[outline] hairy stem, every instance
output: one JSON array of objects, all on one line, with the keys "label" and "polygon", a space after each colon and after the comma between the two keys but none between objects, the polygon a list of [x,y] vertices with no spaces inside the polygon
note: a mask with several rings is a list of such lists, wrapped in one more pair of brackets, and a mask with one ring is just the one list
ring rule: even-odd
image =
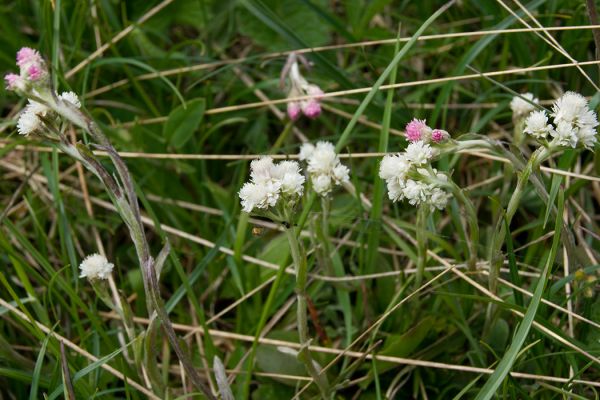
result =
[{"label": "hairy stem", "polygon": [[316,368],[308,347],[310,342],[308,330],[307,311],[307,300],[306,287],[308,271],[307,270],[307,262],[293,227],[287,227],[285,231],[288,239],[296,273],[297,312],[297,321],[299,337],[301,347],[298,357],[305,365],[307,371],[316,383],[320,390],[322,397],[326,400],[328,391],[328,386],[324,376],[320,375]]}]

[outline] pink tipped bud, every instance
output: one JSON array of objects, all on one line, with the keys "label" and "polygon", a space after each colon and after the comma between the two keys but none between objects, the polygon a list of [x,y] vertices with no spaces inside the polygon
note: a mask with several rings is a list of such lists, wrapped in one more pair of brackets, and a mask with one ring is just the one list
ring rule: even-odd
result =
[{"label": "pink tipped bud", "polygon": [[38,51],[27,47],[22,47],[17,53],[16,62],[19,67],[22,67],[29,64],[40,64],[44,61]]},{"label": "pink tipped bud", "polygon": [[448,132],[444,130],[438,129],[434,129],[431,134],[431,138],[433,142],[437,143],[441,143],[447,140],[450,136]]},{"label": "pink tipped bud", "polygon": [[324,93],[320,87],[314,84],[309,84],[306,89],[306,93],[310,96],[314,96],[315,101],[316,100],[320,100]]},{"label": "pink tipped bud", "polygon": [[14,90],[19,89],[24,86],[23,85],[24,83],[22,78],[18,75],[13,73],[10,73],[5,75],[4,79],[6,84],[6,88],[9,90]]},{"label": "pink tipped bud", "polygon": [[429,129],[426,124],[425,120],[419,120],[415,118],[407,124],[405,129],[406,133],[405,133],[408,140],[412,142],[423,140],[425,135],[426,130]]},{"label": "pink tipped bud", "polygon": [[294,121],[297,120],[301,113],[301,107],[299,103],[294,101],[293,102],[289,102],[287,105],[287,113],[290,119]]},{"label": "pink tipped bud", "polygon": [[40,80],[43,76],[44,74],[44,70],[40,65],[36,64],[32,65],[27,68],[27,75],[31,81],[36,81]]},{"label": "pink tipped bud", "polygon": [[311,119],[314,118],[318,117],[321,113],[321,107],[318,101],[314,100],[308,100],[308,101],[304,103],[302,107],[302,111],[304,115]]}]

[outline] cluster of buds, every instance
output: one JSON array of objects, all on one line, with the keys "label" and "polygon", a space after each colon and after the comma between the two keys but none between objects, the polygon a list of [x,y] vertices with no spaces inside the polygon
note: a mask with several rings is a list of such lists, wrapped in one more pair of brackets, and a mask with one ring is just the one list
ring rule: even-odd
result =
[{"label": "cluster of buds", "polygon": [[8,90],[27,92],[30,88],[43,85],[47,82],[49,74],[44,60],[38,51],[27,47],[23,47],[17,52],[16,59],[16,63],[20,70],[20,74],[10,73],[5,76],[5,82]]},{"label": "cluster of buds", "polygon": [[309,175],[312,186],[316,193],[322,196],[326,196],[332,191],[333,187],[349,181],[349,169],[340,162],[339,156],[335,153],[335,149],[332,143],[320,141],[315,145],[308,143],[303,144],[300,150],[299,159],[307,162],[307,171]]},{"label": "cluster of buds", "polygon": [[287,114],[291,120],[297,120],[302,112],[307,117],[312,119],[318,117],[321,113],[321,107],[320,102],[323,92],[319,86],[310,83],[301,75],[298,60],[300,60],[308,67],[309,65],[305,58],[300,55],[291,53],[282,71],[281,79],[282,85],[286,77],[289,77],[290,87],[288,94],[289,99],[300,97],[310,96],[310,99],[300,100],[290,100],[287,104]]},{"label": "cluster of buds", "polygon": [[244,184],[239,193],[243,211],[250,213],[256,209],[266,211],[281,206],[285,207],[289,206],[293,207],[298,199],[302,196],[305,179],[301,172],[299,164],[294,161],[283,161],[275,164],[270,156],[251,161],[251,181]]},{"label": "cluster of buds", "polygon": [[414,119],[406,125],[406,136],[410,143],[403,153],[385,156],[381,162],[379,176],[386,181],[390,200],[395,201],[407,200],[411,205],[418,206],[425,204],[430,206],[432,210],[445,208],[451,196],[446,190],[448,178],[445,174],[440,173],[431,167],[431,160],[439,153],[431,144],[439,144],[449,140],[450,136],[447,131],[439,129],[431,129],[424,120]]},{"label": "cluster of buds", "polygon": [[570,147],[574,148],[581,146],[590,149],[597,143],[597,133],[596,128],[599,124],[597,118],[596,113],[589,108],[588,102],[584,96],[574,92],[567,92],[554,102],[550,116],[553,118],[552,123],[548,122],[548,114],[543,110],[531,112],[525,121],[525,127],[524,132],[530,135],[544,145],[551,148],[564,147]]}]

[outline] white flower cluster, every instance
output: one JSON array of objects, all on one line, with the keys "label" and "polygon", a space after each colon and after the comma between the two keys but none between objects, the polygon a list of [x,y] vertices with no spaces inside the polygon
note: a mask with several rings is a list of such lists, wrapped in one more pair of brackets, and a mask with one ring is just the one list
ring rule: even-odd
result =
[{"label": "white flower cluster", "polygon": [[[530,113],[535,110],[535,106],[531,103],[539,104],[539,99],[535,98],[532,93],[525,93],[520,95],[521,97],[516,96],[511,100],[510,107],[513,113],[513,117],[516,119],[521,118],[526,116]],[[525,99],[530,101],[523,100]]]},{"label": "white flower cluster", "polygon": [[300,150],[299,159],[307,162],[307,169],[313,188],[318,195],[325,196],[330,193],[333,187],[349,181],[349,169],[340,162],[339,156],[335,153],[335,149],[332,143],[320,141],[315,145],[308,143],[303,144]]},{"label": "white flower cluster", "polygon": [[409,144],[404,153],[385,156],[381,162],[379,176],[386,181],[390,200],[395,201],[407,200],[412,205],[416,206],[427,203],[432,209],[436,208],[441,210],[445,208],[451,196],[445,190],[441,188],[439,182],[447,181],[446,175],[439,173],[434,169],[428,168],[430,160],[436,155],[436,150],[422,141],[417,141]]},{"label": "white flower cluster", "polygon": [[79,267],[81,271],[80,278],[87,278],[91,280],[98,279],[108,279],[114,267],[114,264],[108,262],[108,260],[103,256],[99,254],[91,254],[84,259],[81,263]]},{"label": "white flower cluster", "polygon": [[599,124],[597,118],[596,113],[590,109],[587,100],[580,94],[573,92],[567,92],[554,102],[551,115],[553,118],[553,124],[548,123],[548,117],[545,111],[536,111],[531,113],[526,119],[524,132],[540,140],[547,139],[549,135],[553,138],[550,142],[550,146],[570,147],[574,148],[580,145],[586,148],[592,148],[597,141],[597,135],[596,128]]},{"label": "white flower cluster", "polygon": [[[26,136],[40,128],[42,123],[40,117],[45,117],[50,112],[50,108],[38,102],[29,99],[28,104],[20,115],[17,124],[18,134]],[[66,101],[74,105],[75,107],[80,108],[81,104],[77,95],[73,92],[64,92],[58,96],[61,100]]]},{"label": "white flower cluster", "polygon": [[239,193],[243,210],[249,213],[256,208],[265,210],[276,205],[281,198],[294,201],[302,195],[305,178],[301,173],[300,167],[298,163],[294,161],[283,161],[275,164],[270,156],[251,161],[251,181],[244,184]]}]

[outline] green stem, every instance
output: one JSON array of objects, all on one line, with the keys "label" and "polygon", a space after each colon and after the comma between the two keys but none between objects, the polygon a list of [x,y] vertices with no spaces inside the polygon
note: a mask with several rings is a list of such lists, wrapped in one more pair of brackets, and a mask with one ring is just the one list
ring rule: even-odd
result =
[{"label": "green stem", "polygon": [[524,193],[524,189],[532,173],[539,168],[540,164],[551,155],[551,150],[545,147],[539,147],[533,154],[523,170],[519,173],[516,187],[509,201],[504,218],[500,217],[496,224],[496,228],[491,241],[492,245],[489,252],[488,259],[490,267],[489,282],[489,288],[492,293],[496,292],[499,273],[503,260],[501,252],[502,246],[506,232],[506,226],[510,227],[510,224],[517,210]]},{"label": "green stem", "polygon": [[462,204],[466,215],[465,215],[469,229],[469,239],[467,243],[469,252],[468,263],[469,270],[475,270],[477,261],[477,252],[479,241],[479,229],[476,209],[473,204],[465,194],[464,191],[453,182],[449,181],[451,190],[456,199]]},{"label": "green stem", "polygon": [[426,226],[426,222],[429,209],[428,210],[429,205],[423,205],[418,208],[417,217],[417,229],[416,233],[417,239],[417,270],[415,284],[417,288],[421,286],[427,261],[427,249]]},{"label": "green stem", "polygon": [[285,229],[288,239],[296,273],[297,312],[297,321],[299,337],[301,347],[298,357],[305,365],[307,371],[316,383],[320,390],[323,398],[327,399],[328,385],[324,375],[320,375],[316,368],[308,347],[310,342],[308,331],[307,310],[307,299],[306,288],[308,271],[306,258],[301,249],[301,246],[296,236],[294,229],[290,227]]}]

